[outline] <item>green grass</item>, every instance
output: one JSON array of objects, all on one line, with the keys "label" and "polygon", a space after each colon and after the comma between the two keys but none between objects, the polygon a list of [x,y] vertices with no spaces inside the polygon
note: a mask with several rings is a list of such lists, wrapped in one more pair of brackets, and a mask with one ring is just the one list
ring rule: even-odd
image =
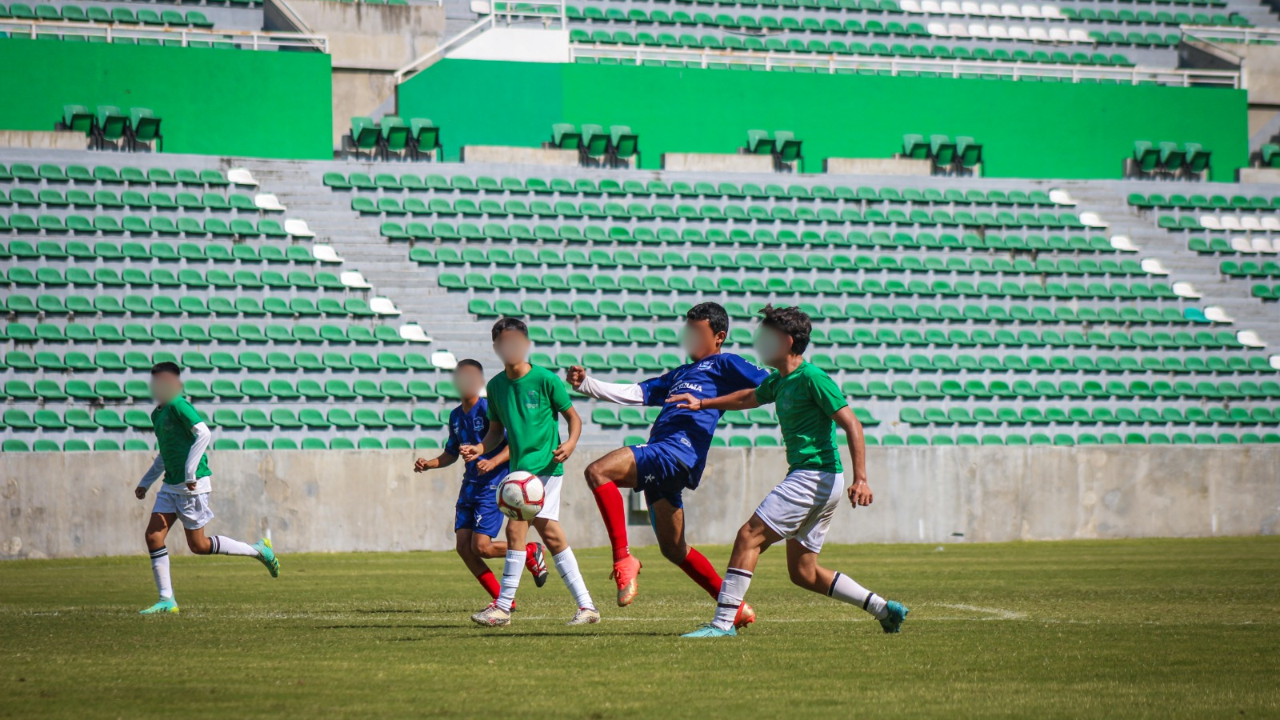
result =
[{"label": "green grass", "polygon": [[[976,545],[831,546],[823,562],[912,607],[903,634],[888,637],[862,611],[789,586],[779,551],[765,554],[749,594],[761,620],[737,639],[690,641],[677,637],[710,617],[712,601],[652,549],[642,549],[641,596],[631,609],[613,608],[606,551],[579,552],[584,572],[606,616],[600,626],[564,628],[573,604],[555,574],[541,591],[525,577],[513,626],[493,631],[471,626],[467,618],[488,600],[457,558],[445,553],[282,555],[282,576],[273,582],[259,563],[242,558],[175,558],[172,568],[182,615],[144,618],[136,614],[154,595],[146,557],[0,563],[0,717],[67,718],[436,717],[672,718],[1117,717],[1279,717],[1280,709],[1280,537]],[[722,567],[727,548],[703,548]]]}]

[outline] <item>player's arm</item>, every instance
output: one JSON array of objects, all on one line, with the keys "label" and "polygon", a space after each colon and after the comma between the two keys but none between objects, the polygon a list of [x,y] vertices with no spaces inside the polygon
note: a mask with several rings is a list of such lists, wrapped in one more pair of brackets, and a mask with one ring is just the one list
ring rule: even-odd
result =
[{"label": "player's arm", "polygon": [[666,403],[675,403],[680,408],[695,410],[745,410],[760,407],[761,403],[756,396],[756,388],[746,388],[732,393],[714,398],[700,399],[688,393],[677,394],[667,398]]},{"label": "player's arm", "polygon": [[443,451],[440,455],[429,460],[424,458],[418,458],[415,463],[414,471],[419,473],[452,465],[457,461],[458,456],[447,451]]},{"label": "player's arm", "polygon": [[212,434],[206,423],[198,422],[191,427],[191,431],[194,437],[193,442],[184,465],[184,478],[188,490],[195,491],[197,480],[196,473],[201,459],[211,442]]},{"label": "player's arm", "polygon": [[832,419],[845,433],[853,465],[853,482],[848,491],[849,498],[853,507],[871,505],[873,497],[867,481],[865,438],[863,426],[847,405],[832,415]]},{"label": "player's arm", "polygon": [[486,474],[495,468],[507,463],[510,457],[510,450],[508,444],[499,452],[493,456],[487,459],[483,458],[477,462],[477,469],[481,474]]},{"label": "player's arm", "polygon": [[505,429],[501,422],[495,417],[490,417],[489,429],[481,443],[473,445],[463,445],[459,447],[461,456],[467,463],[475,460],[482,454],[486,453],[499,446],[505,438]]},{"label": "player's arm", "polygon": [[604,400],[618,404],[637,406],[644,405],[644,392],[641,384],[613,383],[603,382],[587,376],[585,368],[578,366],[572,366],[566,370],[566,381],[577,391],[596,399]]},{"label": "player's arm", "polygon": [[574,451],[581,434],[582,424],[581,419],[574,407],[570,406],[561,412],[568,423],[569,431],[569,438],[559,445],[553,453],[553,458],[558,462],[565,462]]},{"label": "player's arm", "polygon": [[164,473],[164,464],[162,456],[157,454],[152,464],[142,477],[135,489],[135,497],[143,500],[150,486],[154,484]]}]

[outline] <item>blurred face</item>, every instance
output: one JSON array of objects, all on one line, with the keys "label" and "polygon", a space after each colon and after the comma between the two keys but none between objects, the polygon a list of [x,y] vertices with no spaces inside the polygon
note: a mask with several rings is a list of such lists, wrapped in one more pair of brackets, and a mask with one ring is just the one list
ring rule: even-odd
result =
[{"label": "blurred face", "polygon": [[681,343],[687,355],[693,360],[697,361],[715,353],[725,338],[725,333],[717,333],[712,331],[709,321],[705,320],[688,320],[682,332]]},{"label": "blurred face", "polygon": [[783,364],[789,355],[792,342],[792,337],[777,330],[762,325],[757,328],[754,340],[754,348],[757,356],[763,364],[773,367],[777,367]]},{"label": "blurred face", "polygon": [[531,344],[530,339],[515,330],[507,330],[501,334],[494,343],[494,351],[506,366],[514,366],[526,361]]},{"label": "blurred face", "polygon": [[460,366],[453,372],[453,383],[455,388],[460,396],[470,398],[478,397],[484,384],[484,377],[480,370],[470,366]]},{"label": "blurred face", "polygon": [[152,376],[151,383],[151,390],[153,398],[159,405],[167,404],[180,395],[183,386],[179,377],[170,373],[160,373]]}]

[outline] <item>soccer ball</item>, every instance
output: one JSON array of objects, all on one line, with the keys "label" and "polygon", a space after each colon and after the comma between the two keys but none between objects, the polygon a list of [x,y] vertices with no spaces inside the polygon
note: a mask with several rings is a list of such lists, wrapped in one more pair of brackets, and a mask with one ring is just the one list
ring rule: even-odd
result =
[{"label": "soccer ball", "polygon": [[497,504],[501,512],[510,519],[528,521],[534,519],[543,508],[544,500],[544,486],[537,476],[523,471],[517,471],[509,474],[499,483],[496,495]]}]

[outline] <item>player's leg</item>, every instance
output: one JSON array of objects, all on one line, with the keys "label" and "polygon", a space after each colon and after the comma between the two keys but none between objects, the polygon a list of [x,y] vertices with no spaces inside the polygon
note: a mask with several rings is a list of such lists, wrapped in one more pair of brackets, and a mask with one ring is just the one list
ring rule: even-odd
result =
[{"label": "player's leg", "polygon": [[[675,564],[714,599],[718,598],[722,587],[722,578],[708,559],[694,547],[688,545],[685,538],[684,516],[682,502],[678,493],[673,497],[657,497],[646,488],[646,496],[649,500],[650,516],[661,551],[666,559]],[[736,618],[735,626],[740,628],[755,621],[755,613],[749,604],[743,603]]]},{"label": "player's leg", "polygon": [[510,613],[518,588],[521,574],[524,568],[526,553],[522,551],[514,551],[510,548],[521,548],[525,546],[529,522],[509,519],[506,528],[506,537],[507,549],[505,557],[499,595],[492,605],[471,617],[472,621],[484,626],[493,627],[508,625],[510,621]]},{"label": "player's leg", "polygon": [[189,549],[195,554],[202,555],[218,554],[251,557],[261,562],[268,570],[272,577],[278,577],[280,565],[269,540],[265,538],[253,545],[225,536],[218,535],[207,536],[203,528],[215,517],[208,503],[208,493],[194,495],[183,495],[178,501],[178,515],[183,525]]},{"label": "player's leg", "polygon": [[609,538],[612,550],[614,565],[613,577],[618,587],[618,606],[625,606],[631,603],[638,592],[637,578],[642,564],[630,554],[626,522],[626,510],[619,488],[635,488],[637,484],[637,457],[632,447],[625,447],[613,451],[591,463],[585,471],[586,481],[594,496]]},{"label": "player's leg", "polygon": [[798,586],[862,608],[878,620],[886,633],[898,633],[908,611],[901,603],[888,600],[862,586],[847,575],[822,567],[818,562],[818,555],[824,543],[831,519],[843,500],[843,478],[829,473],[817,473],[819,493],[810,513],[797,527],[787,543],[787,561],[791,581]]},{"label": "player's leg", "polygon": [[468,569],[490,596],[491,600],[496,600],[500,591],[500,584],[481,556],[473,549],[475,544],[474,538],[475,534],[471,529],[461,528],[455,530],[455,550]]},{"label": "player's leg", "polygon": [[144,536],[150,557],[154,580],[158,590],[159,600],[155,605],[141,611],[142,614],[177,613],[178,609],[173,591],[170,574],[170,560],[165,543],[169,529],[176,520],[176,513],[152,512]]},{"label": "player's leg", "polygon": [[553,554],[552,559],[566,587],[573,596],[578,609],[569,625],[591,624],[599,621],[600,617],[583,578],[575,556],[559,522],[560,499],[563,478],[559,476],[543,477],[544,491],[544,507],[532,522],[547,547]]}]

